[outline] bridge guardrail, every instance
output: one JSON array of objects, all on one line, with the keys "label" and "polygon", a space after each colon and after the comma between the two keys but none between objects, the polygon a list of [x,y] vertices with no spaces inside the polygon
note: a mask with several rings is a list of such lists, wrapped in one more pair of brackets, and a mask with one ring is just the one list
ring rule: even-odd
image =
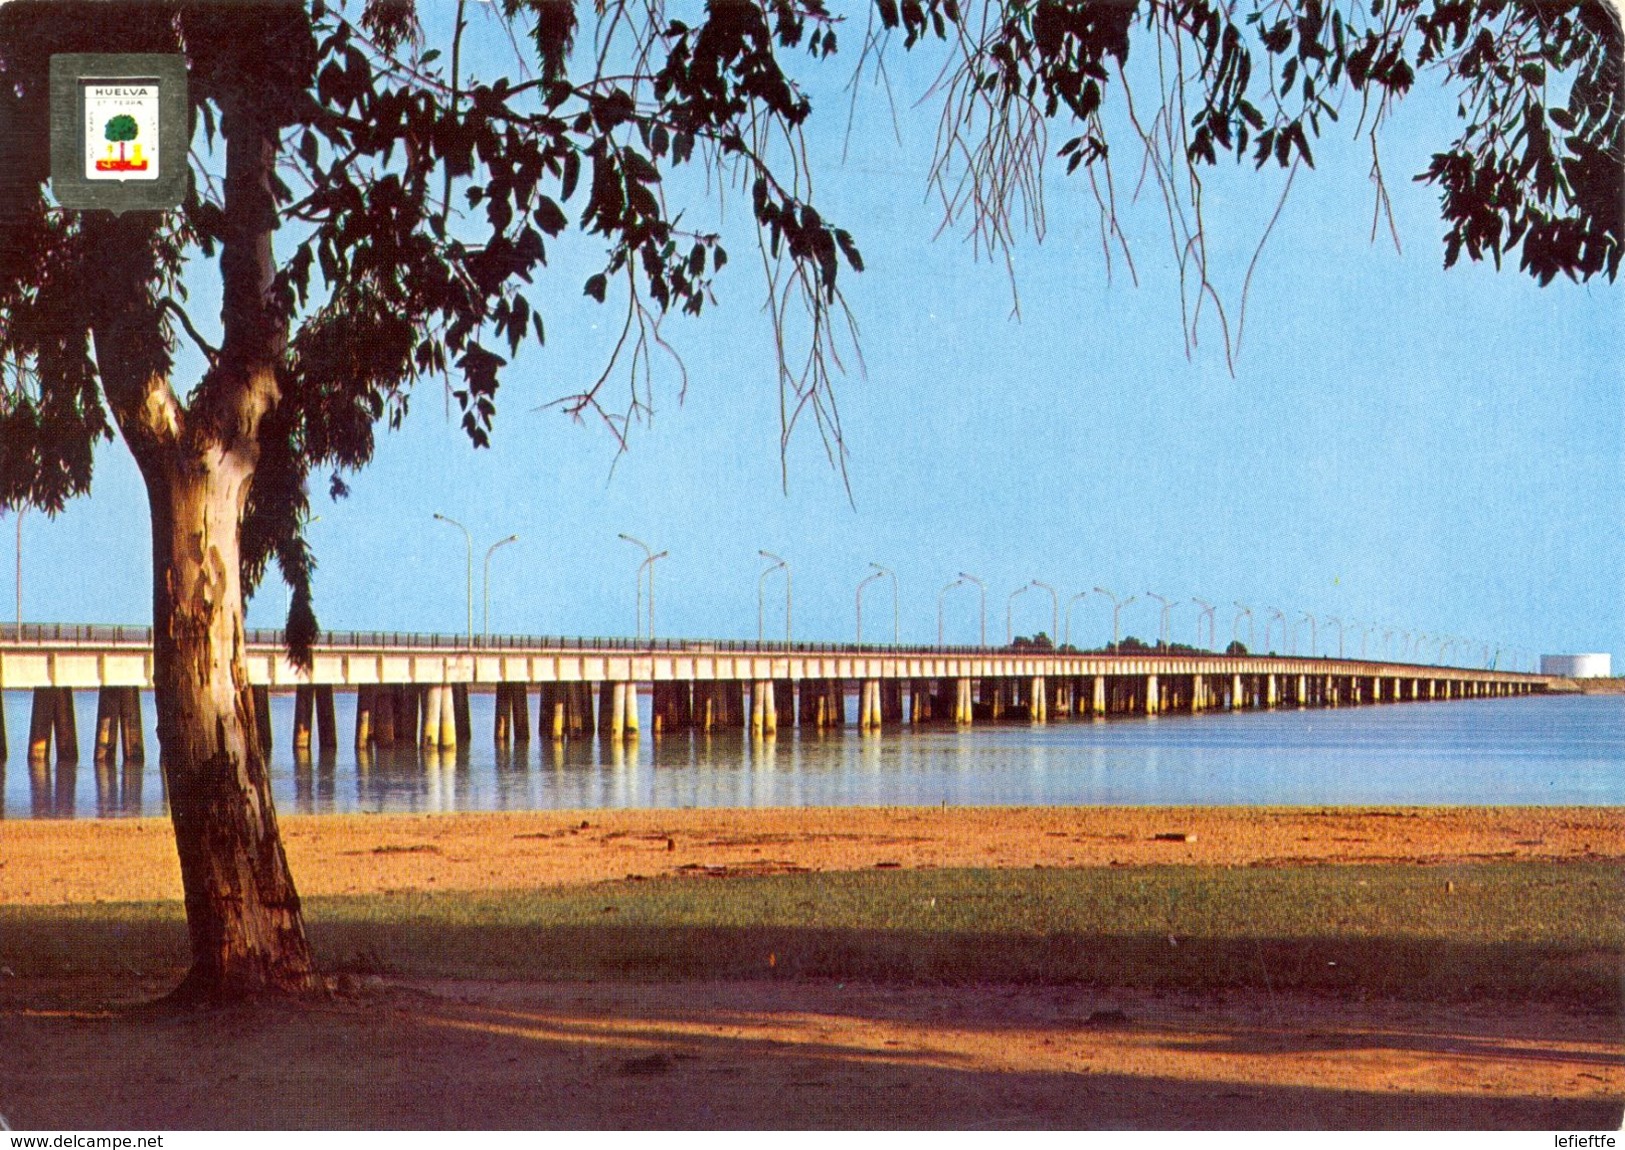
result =
[{"label": "bridge guardrail", "polygon": [[[1331,656],[1301,656],[1259,651],[1240,655],[1190,649],[1061,649],[1034,647],[945,646],[763,641],[735,639],[637,639],[606,637],[508,635],[488,636],[426,632],[367,631],[323,631],[318,638],[317,647],[347,649],[408,648],[454,651],[495,652],[515,650],[609,651],[639,653],[801,655],[829,655],[943,657],[1050,656],[1055,655],[1125,659],[1147,658],[1329,660]],[[152,628],[120,625],[46,623],[17,625],[0,623],[0,642],[45,644],[58,643],[151,647]],[[1450,670],[1535,675],[1501,668],[1412,663],[1386,658],[1337,659],[1336,661]],[[245,632],[250,645],[284,646],[284,632],[278,629],[255,628]]]}]

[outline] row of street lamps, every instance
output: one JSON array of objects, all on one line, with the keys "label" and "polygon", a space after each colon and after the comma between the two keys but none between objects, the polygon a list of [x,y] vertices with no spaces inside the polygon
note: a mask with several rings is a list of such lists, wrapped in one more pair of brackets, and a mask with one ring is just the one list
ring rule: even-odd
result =
[{"label": "row of street lamps", "polygon": [[[1370,634],[1381,630],[1385,657],[1393,635],[1401,636],[1400,656],[1423,657],[1425,643],[1435,644],[1437,662],[1444,663],[1448,651],[1468,658],[1476,645],[1488,664],[1492,645],[1456,636],[1440,636],[1341,618],[1303,613],[1295,625],[1281,609],[1268,606],[1263,646],[1267,649],[1278,622],[1282,644],[1294,655],[1302,623],[1310,625],[1310,654],[1317,654],[1319,623],[1335,624],[1338,630],[1338,658],[1345,657],[1347,630],[1351,625],[1360,636],[1360,656],[1365,658]],[[1059,594],[1053,586],[1035,579],[1012,591],[1007,599],[1006,644],[1014,642],[1013,611],[1016,598],[1035,587],[1050,593],[1052,609],[1051,636],[1060,631],[1063,646],[1069,646],[1072,608],[1090,594],[1099,594],[1112,604],[1112,647],[1121,643],[1121,610],[1137,601],[1138,596],[1120,597],[1103,586],[1075,594],[1065,603],[1064,628]],[[622,532],[617,537],[641,549],[644,557],[636,569],[635,637],[644,639],[644,585],[647,578],[647,629],[649,642],[655,638],[654,591],[654,563],[669,556],[667,549],[656,552],[641,540]],[[757,554],[769,564],[758,577],[758,642],[765,638],[765,585],[769,576],[782,569],[785,576],[785,642],[792,642],[793,576],[787,559],[762,549]],[[892,588],[893,646],[900,642],[899,588],[895,571],[871,561],[871,572],[857,584],[855,596],[856,643],[863,643],[863,591],[872,583],[888,577]],[[979,645],[986,648],[986,583],[978,577],[963,571],[937,595],[937,645],[944,644],[944,601],[949,592],[970,583],[979,592]],[[473,642],[473,539],[465,525],[436,511],[432,518],[458,528],[464,534],[467,551],[467,621],[469,642]],[[496,550],[519,539],[514,533],[492,544],[485,554],[483,573],[483,634],[489,639],[489,568]],[[1216,606],[1198,597],[1189,600],[1198,607],[1196,641],[1201,644],[1203,619],[1207,621],[1208,649],[1216,647]],[[1179,602],[1147,590],[1146,597],[1159,603],[1159,646],[1170,647],[1170,615]],[[1241,620],[1247,620],[1247,649],[1254,648],[1254,610],[1236,600],[1231,642],[1239,644]],[[1533,662],[1533,653],[1521,648],[1510,648],[1509,652]]]}]

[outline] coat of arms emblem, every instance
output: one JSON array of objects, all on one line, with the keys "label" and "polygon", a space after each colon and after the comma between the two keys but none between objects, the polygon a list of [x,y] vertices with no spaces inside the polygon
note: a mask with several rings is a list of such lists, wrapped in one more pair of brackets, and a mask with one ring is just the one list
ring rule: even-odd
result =
[{"label": "coat of arms emblem", "polygon": [[157,82],[130,80],[88,80],[84,82],[85,146],[85,178],[93,180],[157,180],[159,176],[159,86]]}]

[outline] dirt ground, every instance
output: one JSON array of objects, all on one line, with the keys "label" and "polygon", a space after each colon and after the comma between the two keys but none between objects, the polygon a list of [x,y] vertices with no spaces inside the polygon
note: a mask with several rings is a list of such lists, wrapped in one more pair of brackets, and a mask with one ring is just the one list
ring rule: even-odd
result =
[{"label": "dirt ground", "polygon": [[[300,892],[306,896],[410,890],[474,891],[571,884],[698,871],[743,873],[864,869],[887,863],[907,867],[1099,866],[1116,864],[1283,865],[1330,862],[1446,863],[1495,860],[1625,859],[1625,811],[1609,808],[1404,808],[1373,810],[1283,808],[802,808],[751,810],[657,810],[285,817],[280,822]],[[0,905],[180,899],[181,887],[170,824],[161,818],[140,820],[0,821]],[[1158,835],[1193,836],[1191,841],[1159,840]]]},{"label": "dirt ground", "polygon": [[[524,984],[343,979],[331,1000],[302,1007],[178,1013],[145,1005],[168,987],[153,981],[0,979],[0,1110],[17,1129],[174,1128],[981,1128],[1618,1128],[1625,1108],[1625,1037],[1615,1014],[1534,1002],[1402,1003],[1292,994],[1159,995],[1031,986],[903,986],[811,981]],[[304,893],[517,888],[706,870],[717,873],[970,865],[1071,866],[1174,862],[1225,865],[1625,858],[1625,812],[1604,809],[1194,810],[1132,809],[635,811],[284,819],[289,852]],[[0,904],[178,898],[179,884],[167,822],[0,822]]]}]

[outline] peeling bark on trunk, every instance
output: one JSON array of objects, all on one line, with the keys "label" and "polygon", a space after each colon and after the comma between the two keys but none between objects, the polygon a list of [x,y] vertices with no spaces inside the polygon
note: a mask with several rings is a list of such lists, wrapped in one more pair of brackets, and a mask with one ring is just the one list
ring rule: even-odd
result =
[{"label": "peeling bark on trunk", "polygon": [[182,875],[193,964],[176,997],[222,1001],[269,993],[303,993],[320,987],[275,815],[245,664],[241,545],[244,514],[260,455],[259,428],[279,397],[276,375],[286,344],[286,321],[270,299],[276,214],[271,191],[277,129],[248,115],[225,116],[227,165],[221,262],[225,338],[212,366],[184,405],[171,387],[154,289],[153,221],[139,212],[87,225],[104,276],[102,308],[92,326],[103,388],[148,489],[153,539],[154,678],[160,746]]},{"label": "peeling bark on trunk", "polygon": [[252,695],[243,659],[244,629],[239,557],[240,522],[252,470],[226,453],[211,453],[203,458],[177,459],[149,476],[154,556],[155,682],[160,744],[182,874],[194,965],[176,995],[222,1000],[269,992],[304,992],[318,985],[298,898],[280,838],[264,760],[256,733]]}]

